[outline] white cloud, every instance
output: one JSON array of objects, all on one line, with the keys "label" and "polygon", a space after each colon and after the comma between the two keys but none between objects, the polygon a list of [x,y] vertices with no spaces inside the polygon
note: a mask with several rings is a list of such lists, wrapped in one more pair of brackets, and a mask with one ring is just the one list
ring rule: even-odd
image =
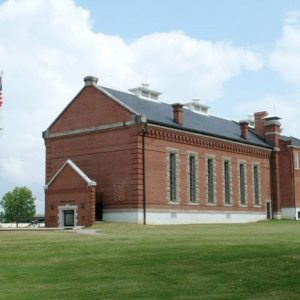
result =
[{"label": "white cloud", "polygon": [[300,12],[295,11],[287,14],[284,23],[281,37],[277,42],[273,51],[269,56],[269,62],[268,67],[279,73],[286,83],[290,85],[290,89],[286,93],[281,92],[277,94],[269,94],[262,96],[257,99],[245,99],[245,101],[238,103],[235,108],[234,113],[236,117],[241,119],[249,113],[265,110],[269,112],[269,114],[276,115],[282,118],[281,122],[283,130],[283,134],[300,137],[299,121],[300,101]]},{"label": "white cloud", "polygon": [[0,139],[0,169],[2,181],[0,185],[0,196],[15,185],[28,184],[41,199],[38,204],[41,211],[43,203],[41,189],[44,183],[44,147],[40,132],[45,129],[82,86],[82,78],[88,74],[100,76],[100,84],[126,90],[146,80],[150,82],[152,87],[165,93],[163,98],[173,101],[185,101],[199,95],[205,99],[214,100],[221,96],[223,84],[244,70],[254,71],[259,69],[262,63],[258,54],[249,50],[235,47],[228,41],[215,42],[193,39],[180,31],[150,34],[129,42],[117,36],[111,36],[93,31],[89,12],[78,6],[71,0],[37,0],[23,1],[9,0],[0,5],[0,69],[4,69],[3,88],[4,96],[3,123],[5,130]]},{"label": "white cloud", "polygon": [[287,14],[283,24],[282,35],[277,42],[273,51],[269,56],[269,67],[274,71],[279,73],[286,83],[290,84],[290,90],[284,93],[266,95],[258,99],[254,99],[242,102],[236,108],[236,113],[240,113],[253,112],[259,110],[266,110],[271,114],[275,114],[282,117],[283,134],[291,135],[299,137],[300,133],[298,121],[299,120],[298,113],[300,109],[300,12],[296,11],[292,11]]},{"label": "white cloud", "polygon": [[132,67],[135,73],[139,75],[139,78],[145,78],[161,90],[165,90],[166,99],[171,99],[175,96],[177,100],[190,100],[190,98],[200,95],[205,99],[215,99],[221,96],[223,83],[235,76],[239,74],[242,68],[250,70],[258,70],[261,66],[260,58],[257,54],[247,50],[233,47],[230,42],[224,41],[213,43],[209,41],[197,40],[187,36],[182,32],[159,33],[152,34],[141,38],[129,45],[134,59],[132,63]]},{"label": "white cloud", "polygon": [[27,161],[23,159],[18,159],[14,157],[6,157],[5,160],[1,160],[1,166],[0,164],[1,171],[5,174],[6,178],[14,179],[16,182],[20,182],[24,185],[39,183],[41,182],[40,177],[40,172],[38,173],[36,172],[40,171],[35,168],[35,164],[31,161]]},{"label": "white cloud", "polygon": [[274,94],[270,94],[262,97],[258,99],[245,101],[240,103],[236,105],[234,113],[241,118],[242,120],[243,116],[248,116],[249,112],[253,113],[257,111],[267,111],[271,115],[275,115],[281,117],[282,129],[283,129],[282,134],[286,135],[299,136],[300,132],[299,131],[298,113],[300,108],[300,95],[285,95],[285,97],[278,95]]},{"label": "white cloud", "polygon": [[281,76],[288,82],[294,84],[297,89],[300,89],[300,21],[300,12],[292,12],[287,15],[283,29],[282,37],[280,39],[277,43],[275,49],[270,56],[270,65],[272,69],[280,73]]}]

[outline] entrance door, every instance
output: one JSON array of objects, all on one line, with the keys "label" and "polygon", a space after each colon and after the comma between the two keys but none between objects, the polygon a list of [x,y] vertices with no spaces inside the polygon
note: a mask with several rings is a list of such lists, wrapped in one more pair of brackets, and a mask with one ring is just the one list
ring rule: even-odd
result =
[{"label": "entrance door", "polygon": [[101,221],[102,219],[102,204],[100,203],[96,203],[96,208],[95,215],[96,221]]},{"label": "entrance door", "polygon": [[271,203],[269,202],[266,203],[267,207],[267,219],[271,219],[272,217],[271,207]]},{"label": "entrance door", "polygon": [[64,210],[64,226],[68,226],[73,227],[74,225],[74,210]]}]

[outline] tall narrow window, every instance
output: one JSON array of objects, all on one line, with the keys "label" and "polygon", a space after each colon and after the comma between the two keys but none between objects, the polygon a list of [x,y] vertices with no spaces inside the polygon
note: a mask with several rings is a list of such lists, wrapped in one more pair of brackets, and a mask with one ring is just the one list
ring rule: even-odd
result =
[{"label": "tall narrow window", "polygon": [[297,170],[299,170],[299,158],[298,153],[294,152],[294,168]]},{"label": "tall narrow window", "polygon": [[196,177],[195,160],[195,156],[191,156],[193,155],[189,156],[189,198],[190,202],[196,203]]},{"label": "tall narrow window", "polygon": [[246,190],[245,169],[245,165],[244,163],[240,163],[239,166],[239,187],[240,203],[241,205],[245,205],[246,203]]},{"label": "tall narrow window", "polygon": [[224,161],[224,196],[225,204],[230,204],[231,202],[231,193],[230,188],[231,184],[230,171],[230,161],[226,160],[227,161]]},{"label": "tall narrow window", "polygon": [[259,167],[258,165],[254,165],[253,168],[254,191],[254,201],[255,205],[259,205],[260,203],[260,199],[259,182],[260,178],[259,177]]},{"label": "tall narrow window", "polygon": [[214,161],[212,158],[208,158],[207,161],[207,183],[208,199],[208,203],[214,203]]},{"label": "tall narrow window", "polygon": [[177,194],[176,177],[176,154],[174,153],[169,153],[169,176],[170,194],[170,198],[169,200],[173,202],[176,202],[177,198]]}]

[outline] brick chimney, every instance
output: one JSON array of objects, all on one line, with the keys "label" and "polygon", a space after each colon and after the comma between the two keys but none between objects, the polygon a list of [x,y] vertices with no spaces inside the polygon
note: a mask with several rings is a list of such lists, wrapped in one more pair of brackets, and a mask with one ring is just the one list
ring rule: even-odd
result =
[{"label": "brick chimney", "polygon": [[239,122],[241,133],[241,137],[246,140],[248,139],[248,130],[249,122],[245,120],[243,120]]},{"label": "brick chimney", "polygon": [[280,149],[279,144],[280,142],[281,124],[279,121],[281,118],[274,116],[268,116],[264,118],[264,122],[265,140],[272,145],[273,145],[273,149],[271,157],[271,180],[272,182],[271,187],[272,203],[273,217],[277,219],[281,219],[281,195],[280,172]]},{"label": "brick chimney", "polygon": [[85,86],[88,86],[97,85],[98,79],[97,77],[93,76],[88,76],[84,77]]},{"label": "brick chimney", "polygon": [[281,118],[275,116],[271,116],[269,117],[265,117],[264,120],[265,120],[264,124],[264,128],[265,140],[269,143],[273,145],[278,148],[279,148],[279,140],[281,132],[281,124],[279,121]]},{"label": "brick chimney", "polygon": [[172,104],[173,110],[173,117],[174,123],[175,121],[178,125],[182,125],[183,123],[183,105],[179,103],[174,103],[176,104]]},{"label": "brick chimney", "polygon": [[269,114],[265,111],[261,111],[263,112],[255,112],[254,115],[254,119],[255,127],[254,125],[255,133],[262,138],[265,138],[265,130],[264,126],[265,120],[264,118]]}]

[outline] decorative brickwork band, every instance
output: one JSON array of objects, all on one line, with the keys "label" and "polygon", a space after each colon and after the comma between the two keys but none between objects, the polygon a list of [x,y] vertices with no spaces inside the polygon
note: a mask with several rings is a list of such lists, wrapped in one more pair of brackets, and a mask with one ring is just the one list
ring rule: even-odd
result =
[{"label": "decorative brickwork band", "polygon": [[192,137],[185,134],[181,134],[177,132],[172,132],[161,129],[153,128],[149,128],[147,136],[158,139],[170,141],[180,143],[217,150],[245,155],[262,158],[270,158],[272,152],[267,150],[257,148],[250,145],[249,146],[236,143],[229,141],[228,142],[221,140],[214,139],[207,137]]},{"label": "decorative brickwork band", "polygon": [[46,194],[52,194],[69,193],[75,193],[82,192],[84,193],[88,191],[90,189],[87,187],[72,187],[68,188],[60,188],[52,189],[52,188],[45,191]]}]

